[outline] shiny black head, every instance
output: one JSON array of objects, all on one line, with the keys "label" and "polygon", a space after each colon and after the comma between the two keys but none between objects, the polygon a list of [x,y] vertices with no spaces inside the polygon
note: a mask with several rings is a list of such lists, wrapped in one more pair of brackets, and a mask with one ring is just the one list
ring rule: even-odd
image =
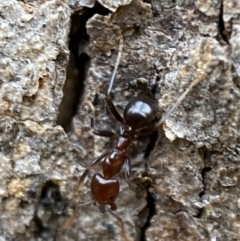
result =
[{"label": "shiny black head", "polygon": [[157,110],[156,106],[153,102],[153,101],[146,99],[148,98],[140,97],[134,97],[134,98],[130,100],[124,111],[124,122],[134,130],[139,130],[145,128],[147,128],[149,124],[151,124],[156,117],[157,115]]}]

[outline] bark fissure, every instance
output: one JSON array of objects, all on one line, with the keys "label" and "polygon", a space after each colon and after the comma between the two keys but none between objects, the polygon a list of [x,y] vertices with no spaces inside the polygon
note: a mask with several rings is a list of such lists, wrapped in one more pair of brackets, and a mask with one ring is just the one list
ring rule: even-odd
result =
[{"label": "bark fissure", "polygon": [[155,131],[151,134],[150,139],[150,140],[145,151],[144,155],[144,159],[148,158],[150,155],[152,151],[153,151],[157,141],[158,137],[158,131]]},{"label": "bark fissure", "polygon": [[229,44],[229,37],[227,32],[226,31],[223,17],[224,11],[224,5],[223,0],[221,0],[221,3],[219,15],[218,27],[219,33],[222,39],[228,44]]},{"label": "bark fissure", "polygon": [[151,220],[156,213],[155,202],[154,196],[153,195],[149,190],[148,188],[147,193],[147,199],[146,197],[147,202],[148,216],[146,221],[143,227],[142,226],[140,241],[146,241],[146,232],[148,228],[149,228],[151,224]]},{"label": "bark fissure", "polygon": [[66,132],[71,131],[72,127],[72,119],[76,114],[84,92],[86,75],[90,66],[90,57],[85,50],[87,46],[89,41],[89,37],[87,33],[86,25],[88,20],[95,14],[106,15],[110,12],[99,4],[97,4],[92,8],[85,8],[82,10],[83,14],[73,13],[71,17],[71,26],[69,36],[69,43],[70,57],[67,70],[67,76],[63,90],[63,98],[61,103],[59,107],[59,112],[57,120],[57,124],[62,126]]}]

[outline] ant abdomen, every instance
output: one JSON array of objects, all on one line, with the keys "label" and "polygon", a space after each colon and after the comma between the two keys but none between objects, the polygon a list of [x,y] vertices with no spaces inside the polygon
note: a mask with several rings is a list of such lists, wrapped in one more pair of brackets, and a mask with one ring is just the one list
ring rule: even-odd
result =
[{"label": "ant abdomen", "polygon": [[110,179],[104,178],[101,174],[97,173],[92,177],[91,184],[91,190],[93,198],[94,201],[100,204],[104,205],[108,204],[111,208],[111,210],[116,210],[117,208],[115,201],[119,193],[119,184],[118,180],[114,179]]}]

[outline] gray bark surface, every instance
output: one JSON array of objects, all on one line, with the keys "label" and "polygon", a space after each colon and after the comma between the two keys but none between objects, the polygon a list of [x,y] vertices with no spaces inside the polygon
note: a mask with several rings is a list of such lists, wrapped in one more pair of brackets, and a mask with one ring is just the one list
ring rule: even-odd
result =
[{"label": "gray bark surface", "polygon": [[[132,174],[130,181],[126,182],[123,171],[116,177],[120,182],[120,193],[116,201],[118,209],[114,213],[122,219],[128,240],[190,241],[195,240],[227,241],[240,240],[240,179],[239,169],[240,155],[239,93],[240,81],[240,4],[238,0],[158,1],[125,0],[119,1],[70,0],[26,1],[2,0],[0,4],[0,202],[0,240],[49,240],[126,241],[122,234],[121,222],[108,211],[108,207],[91,204],[82,206],[91,200],[90,186],[91,176],[96,172],[101,172],[101,165],[92,170],[76,196],[72,198],[75,187],[85,169],[94,159],[105,151],[114,148],[116,140],[92,135],[93,121],[95,129],[109,129],[118,130],[119,125],[108,110],[104,99],[117,56],[119,41],[118,31],[122,30],[124,39],[122,55],[112,93],[114,103],[121,114],[132,96],[145,96],[157,106],[156,118],[161,117],[191,83],[202,74],[206,76],[187,96],[181,104],[157,131],[141,142],[134,142],[131,150]],[[75,212],[72,224],[64,231],[64,223]]]}]

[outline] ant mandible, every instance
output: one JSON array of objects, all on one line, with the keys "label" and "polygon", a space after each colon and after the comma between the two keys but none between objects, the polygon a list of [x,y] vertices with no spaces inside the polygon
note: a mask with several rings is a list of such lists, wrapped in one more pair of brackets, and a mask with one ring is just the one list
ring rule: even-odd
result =
[{"label": "ant mandible", "polygon": [[[116,146],[110,151],[104,153],[95,159],[89,167],[85,170],[80,179],[72,198],[76,195],[80,187],[88,174],[89,170],[96,166],[97,164],[102,163],[102,174],[98,173],[94,174],[91,180],[91,191],[94,202],[104,205],[109,205],[112,210],[116,210],[117,207],[115,201],[119,193],[119,181],[113,177],[119,173],[123,165],[126,179],[130,178],[131,172],[131,163],[128,154],[128,150],[130,145],[133,140],[138,138],[142,134],[151,133],[159,128],[163,123],[179,105],[182,101],[195,85],[196,85],[201,81],[206,78],[206,74],[201,74],[198,78],[194,80],[173,105],[169,108],[165,114],[159,121],[155,121],[156,114],[155,109],[146,99],[139,97],[135,97],[129,101],[124,110],[123,117],[118,112],[112,100],[111,93],[122,53],[123,43],[123,36],[121,31],[119,31],[120,41],[118,55],[112,76],[110,80],[108,90],[107,89],[106,101],[110,111],[114,117],[120,124],[120,129]],[[94,130],[93,133],[100,136],[108,137],[112,137],[116,135],[114,132],[106,130]]]}]

